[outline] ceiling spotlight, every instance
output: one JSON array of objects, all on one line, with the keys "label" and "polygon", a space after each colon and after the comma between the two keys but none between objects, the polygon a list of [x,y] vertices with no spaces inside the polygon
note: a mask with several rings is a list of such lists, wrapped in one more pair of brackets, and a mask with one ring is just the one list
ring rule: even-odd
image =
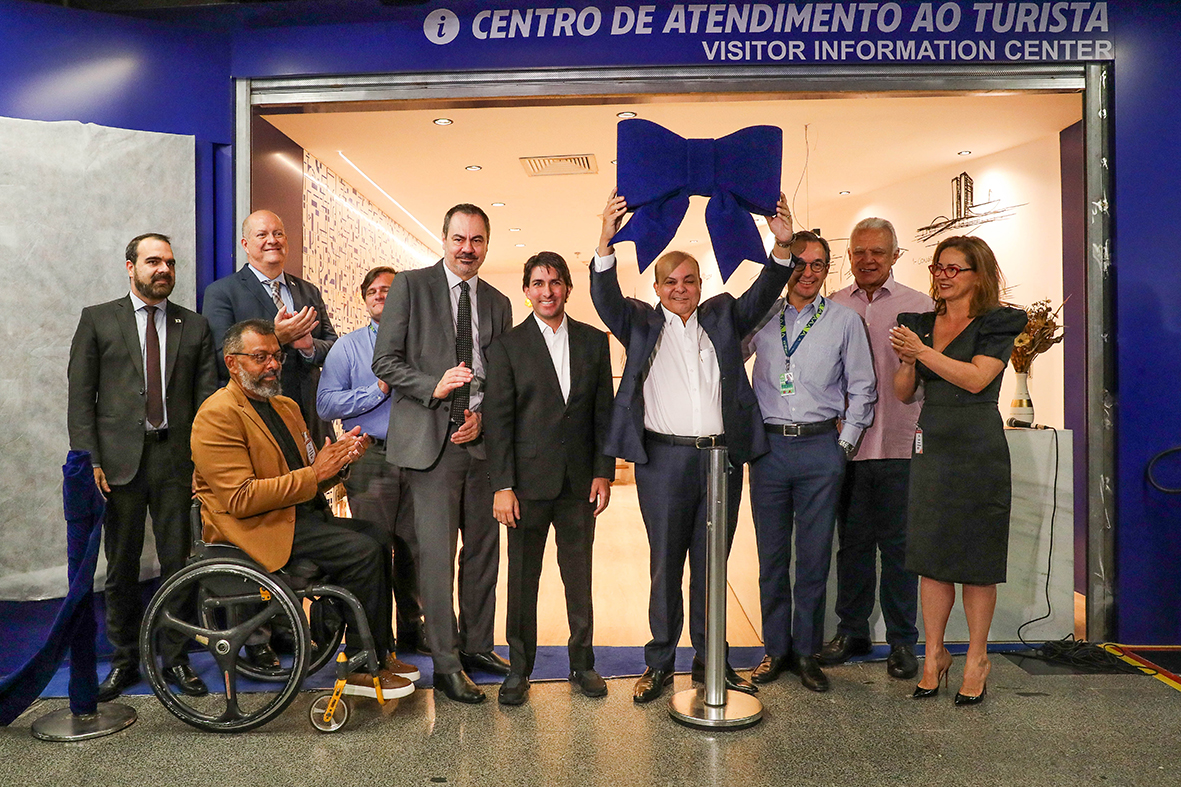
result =
[{"label": "ceiling spotlight", "polygon": [[435,125],[442,126],[449,126],[454,122],[449,118],[441,117],[435,119],[432,121]]},{"label": "ceiling spotlight", "polygon": [[468,171],[479,171],[483,168],[478,165],[469,165],[464,168]]},{"label": "ceiling spotlight", "polygon": [[518,228],[514,227],[509,229],[510,232],[520,232],[522,228]]},{"label": "ceiling spotlight", "polygon": [[617,159],[612,159],[611,162],[612,166],[613,165],[617,164]]},{"label": "ceiling spotlight", "polygon": [[617,117],[622,119],[626,119],[635,118],[637,115],[637,113],[633,111],[622,111],[617,113]]},{"label": "ceiling spotlight", "polygon": [[518,243],[514,245],[516,246],[514,247],[522,248],[526,246],[526,244],[522,243]]},{"label": "ceiling spotlight", "polygon": [[958,152],[959,157],[960,156],[966,156],[971,155],[972,151],[968,150],[962,150]]},{"label": "ceiling spotlight", "polygon": [[839,195],[844,196],[849,195],[851,192],[848,190],[843,190],[839,192]]},{"label": "ceiling spotlight", "polygon": [[490,204],[493,207],[504,207],[506,203],[502,202],[494,202]]},{"label": "ceiling spotlight", "polygon": [[699,240],[693,239],[688,242],[691,244],[698,244],[702,241]]}]

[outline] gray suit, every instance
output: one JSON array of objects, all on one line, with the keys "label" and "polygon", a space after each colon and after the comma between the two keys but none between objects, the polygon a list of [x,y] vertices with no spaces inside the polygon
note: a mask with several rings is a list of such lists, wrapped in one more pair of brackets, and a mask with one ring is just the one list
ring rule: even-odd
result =
[{"label": "gray suit", "polygon": [[[448,674],[461,670],[457,649],[478,654],[492,649],[495,612],[495,589],[499,559],[499,526],[492,513],[492,497],[482,439],[459,446],[451,442],[451,400],[434,399],[433,392],[444,372],[458,364],[455,348],[455,323],[443,260],[432,267],[401,273],[394,279],[385,304],[374,351],[373,372],[396,392],[391,408],[386,453],[389,463],[405,468],[415,511],[415,527],[419,545],[419,586],[427,632],[436,672]],[[505,296],[483,280],[477,280],[474,321],[477,327],[482,358],[492,340],[511,327],[511,304]],[[453,570],[459,531],[464,537],[460,556],[458,628],[452,607]]]},{"label": "gray suit", "polygon": [[211,332],[204,317],[168,301],[165,312],[164,395],[168,425],[167,431],[144,435],[147,400],[143,356],[131,297],[84,308],[72,342],[68,370],[68,425],[71,449],[89,451],[96,466],[101,466],[110,487],[104,537],[108,565],[106,587],[108,635],[116,650],[112,666],[132,667],[138,664],[137,642],[142,610],[138,584],[146,512],[150,509],[162,579],[184,566],[189,551],[188,514],[193,467],[189,450],[191,425],[199,405],[218,387]]}]

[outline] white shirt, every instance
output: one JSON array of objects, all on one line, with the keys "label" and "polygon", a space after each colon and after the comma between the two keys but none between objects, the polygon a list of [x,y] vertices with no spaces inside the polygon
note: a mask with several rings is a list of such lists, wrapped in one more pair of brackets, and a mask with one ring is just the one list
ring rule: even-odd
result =
[{"label": "white shirt", "polygon": [[[474,412],[478,411],[483,398],[483,387],[485,379],[484,362],[480,340],[477,300],[478,274],[466,280],[469,285],[473,355],[472,367],[474,378],[471,385],[468,409]],[[447,278],[450,296],[453,328],[456,324],[460,293],[460,284],[463,280],[449,269],[444,262],[443,268]]]},{"label": "white shirt", "polygon": [[[649,370],[643,385],[645,429],[664,434],[692,437],[723,434],[724,430],[721,405],[720,370],[714,345],[698,322],[696,309],[686,322],[660,305],[660,310],[664,318],[664,325],[649,364]],[[607,270],[615,265],[615,256],[600,257],[596,254],[594,264],[599,272]]]},{"label": "white shirt", "polygon": [[568,320],[564,314],[561,323],[556,331],[550,327],[534,313],[533,317],[536,321],[547,346],[559,383],[564,403],[568,401],[570,390],[570,369]]},{"label": "white shirt", "polygon": [[[145,431],[153,431],[157,429],[164,429],[168,428],[166,385],[166,343],[167,327],[166,312],[167,300],[156,305],[155,322],[159,347],[161,392],[164,403],[164,419],[158,427],[152,427],[145,418],[144,423]],[[132,288],[130,294],[136,320],[145,383],[147,379],[147,359],[146,342],[147,320],[147,305]]]}]

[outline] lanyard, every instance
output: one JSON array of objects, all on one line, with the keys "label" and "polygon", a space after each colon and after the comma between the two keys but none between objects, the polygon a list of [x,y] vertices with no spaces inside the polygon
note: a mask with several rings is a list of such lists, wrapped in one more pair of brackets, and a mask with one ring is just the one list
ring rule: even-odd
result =
[{"label": "lanyard", "polygon": [[790,367],[790,359],[806,335],[823,314],[826,307],[826,300],[821,296],[820,303],[811,319],[807,323],[801,332],[790,346],[788,345],[785,315],[787,306],[786,303],[780,314],[779,319],[781,331],[781,340],[788,364]]}]

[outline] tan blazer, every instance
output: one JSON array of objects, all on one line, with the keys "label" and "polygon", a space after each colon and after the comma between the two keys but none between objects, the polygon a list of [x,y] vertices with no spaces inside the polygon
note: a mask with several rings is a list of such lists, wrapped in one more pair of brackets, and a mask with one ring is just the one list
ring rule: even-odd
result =
[{"label": "tan blazer", "polygon": [[[224,387],[207,398],[194,419],[191,437],[195,490],[200,501],[204,525],[203,538],[210,543],[231,543],[239,547],[269,571],[280,569],[290,558],[297,504],[311,500],[319,488],[311,466],[290,471],[281,449],[237,382],[232,380]],[[309,433],[295,401],[282,395],[269,400],[287,425],[298,448],[303,449],[310,444]]]}]

